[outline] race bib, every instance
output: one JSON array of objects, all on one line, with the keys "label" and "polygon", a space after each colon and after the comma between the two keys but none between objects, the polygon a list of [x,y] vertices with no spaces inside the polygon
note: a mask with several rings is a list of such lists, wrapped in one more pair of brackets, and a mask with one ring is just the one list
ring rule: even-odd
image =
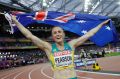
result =
[{"label": "race bib", "polygon": [[61,65],[61,67],[68,66],[72,64],[72,55],[71,51],[67,50],[68,51],[64,50],[66,51],[56,52],[54,54],[54,59],[56,67],[60,67]]}]

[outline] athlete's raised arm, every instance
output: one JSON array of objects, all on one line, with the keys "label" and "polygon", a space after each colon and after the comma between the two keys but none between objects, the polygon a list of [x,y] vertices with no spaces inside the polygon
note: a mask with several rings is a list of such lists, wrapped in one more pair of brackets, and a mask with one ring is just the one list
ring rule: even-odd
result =
[{"label": "athlete's raised arm", "polygon": [[72,47],[74,48],[81,45],[82,44],[96,33],[103,25],[109,22],[109,20],[107,20],[101,23],[97,26],[89,31],[84,35],[76,39],[71,40],[69,43],[71,46]]},{"label": "athlete's raised arm", "polygon": [[25,37],[29,39],[36,45],[41,49],[45,51],[47,48],[47,50],[51,50],[51,44],[47,42],[42,40],[34,35],[20,23],[18,21],[14,15],[12,15],[12,19],[13,21],[21,32]]}]

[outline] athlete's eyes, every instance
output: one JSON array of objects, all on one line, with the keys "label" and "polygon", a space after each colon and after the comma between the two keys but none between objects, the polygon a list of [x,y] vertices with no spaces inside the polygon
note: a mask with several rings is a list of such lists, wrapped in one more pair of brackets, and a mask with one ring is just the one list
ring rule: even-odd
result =
[{"label": "athlete's eyes", "polygon": [[54,31],[53,33],[56,34],[58,32]]},{"label": "athlete's eyes", "polygon": [[61,33],[61,31],[55,31],[52,33],[56,34],[57,33]]},{"label": "athlete's eyes", "polygon": [[61,33],[61,31],[58,31],[58,33]]}]

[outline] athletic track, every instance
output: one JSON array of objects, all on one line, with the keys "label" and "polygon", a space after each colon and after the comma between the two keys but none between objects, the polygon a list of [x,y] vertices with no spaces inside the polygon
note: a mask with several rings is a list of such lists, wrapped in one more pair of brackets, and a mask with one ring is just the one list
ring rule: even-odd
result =
[{"label": "athletic track", "polygon": [[[14,68],[3,70],[0,71],[0,79],[53,79],[53,73],[49,64],[50,63],[42,63],[44,64],[39,64],[26,66]],[[120,74],[110,73],[104,73],[96,72],[84,71],[76,70],[78,78],[79,79],[120,79]],[[115,64],[119,65],[119,69],[117,70],[120,70],[120,61],[119,63],[120,57],[112,57],[113,60],[109,60],[108,58],[104,58],[104,62],[106,59],[106,61],[108,60],[114,63],[115,60],[116,62],[116,58],[118,60],[119,64],[118,63],[114,64],[117,65]],[[101,59],[103,62],[103,58],[98,60],[100,62]],[[108,67],[108,69],[110,65],[111,66],[110,64]],[[113,63],[112,65],[114,65]],[[102,66],[102,63],[101,64]]]}]

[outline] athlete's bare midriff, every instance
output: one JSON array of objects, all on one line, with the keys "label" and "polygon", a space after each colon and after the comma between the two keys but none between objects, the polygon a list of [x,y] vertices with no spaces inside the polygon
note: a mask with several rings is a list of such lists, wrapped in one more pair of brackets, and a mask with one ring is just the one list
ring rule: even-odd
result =
[{"label": "athlete's bare midriff", "polygon": [[67,79],[76,77],[76,73],[74,68],[67,68],[69,69],[59,70],[55,70],[54,73],[54,78],[57,79]]}]

